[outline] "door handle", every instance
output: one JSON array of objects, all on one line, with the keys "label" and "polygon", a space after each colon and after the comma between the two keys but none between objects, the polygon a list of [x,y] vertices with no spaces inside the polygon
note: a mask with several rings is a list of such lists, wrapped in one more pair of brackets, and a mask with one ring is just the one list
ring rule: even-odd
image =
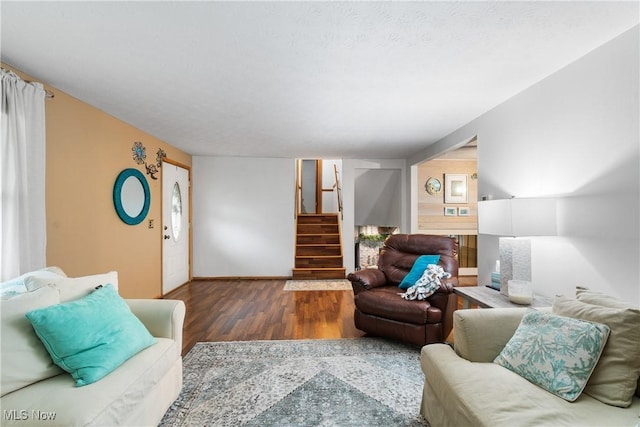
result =
[{"label": "door handle", "polygon": [[170,236],[169,235],[165,235],[163,236],[165,240],[170,239]]}]

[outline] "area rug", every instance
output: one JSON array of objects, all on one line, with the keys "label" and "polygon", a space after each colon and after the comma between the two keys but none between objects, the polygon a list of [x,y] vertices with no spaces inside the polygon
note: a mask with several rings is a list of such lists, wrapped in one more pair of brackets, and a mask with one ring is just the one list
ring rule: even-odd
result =
[{"label": "area rug", "polygon": [[420,348],[373,338],[356,339],[197,343],[184,359],[184,383],[182,392],[160,423],[160,427],[179,426],[429,426],[419,413],[424,377],[420,367]]},{"label": "area rug", "polygon": [[285,282],[284,291],[331,291],[352,290],[352,287],[349,281],[345,279],[334,279],[332,280],[288,280]]}]

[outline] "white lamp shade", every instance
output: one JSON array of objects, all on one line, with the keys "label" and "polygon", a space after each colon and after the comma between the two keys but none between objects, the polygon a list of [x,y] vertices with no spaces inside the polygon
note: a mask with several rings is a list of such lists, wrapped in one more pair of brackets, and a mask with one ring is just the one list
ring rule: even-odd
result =
[{"label": "white lamp shade", "polygon": [[556,199],[549,198],[514,198],[512,199],[480,201],[478,205],[478,233],[483,234],[518,237],[525,236],[557,236]]},{"label": "white lamp shade", "polygon": [[512,230],[511,209],[510,200],[491,200],[487,201],[479,201],[477,206],[478,212],[478,232],[481,234],[485,234],[503,236],[509,236]]}]

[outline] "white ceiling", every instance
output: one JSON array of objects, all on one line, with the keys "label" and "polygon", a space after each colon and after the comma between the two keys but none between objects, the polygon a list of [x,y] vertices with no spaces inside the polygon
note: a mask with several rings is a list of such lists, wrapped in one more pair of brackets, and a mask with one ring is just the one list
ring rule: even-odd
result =
[{"label": "white ceiling", "polygon": [[1,60],[193,155],[350,158],[405,158],[419,151],[507,99],[639,23],[637,2],[228,2],[1,2]]}]

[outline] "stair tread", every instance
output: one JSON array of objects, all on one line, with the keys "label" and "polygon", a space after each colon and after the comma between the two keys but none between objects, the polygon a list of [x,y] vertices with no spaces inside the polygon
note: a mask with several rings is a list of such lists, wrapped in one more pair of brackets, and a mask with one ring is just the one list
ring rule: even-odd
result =
[{"label": "stair tread", "polygon": [[318,246],[322,247],[331,246],[338,246],[336,247],[342,246],[338,243],[303,243],[301,244],[296,244],[296,246],[309,247]]},{"label": "stair tread", "polygon": [[298,246],[296,249],[296,255],[301,256],[305,256],[309,257],[317,255],[318,256],[337,256],[342,255],[340,248],[337,246],[333,247],[323,246]]},{"label": "stair tread", "polygon": [[343,256],[341,255],[296,255],[296,258],[340,258]]},{"label": "stair tread", "polygon": [[340,221],[339,213],[321,214],[311,213],[299,215],[296,227],[295,258],[295,264],[292,270],[294,278],[305,279],[329,279],[344,278],[346,270],[343,263]]},{"label": "stair tread", "polygon": [[292,276],[294,279],[307,280],[314,280],[323,279],[327,280],[334,279],[342,279],[346,278],[346,269],[343,267],[334,267],[330,268],[326,267],[318,267],[312,268],[302,267],[292,268]]}]

